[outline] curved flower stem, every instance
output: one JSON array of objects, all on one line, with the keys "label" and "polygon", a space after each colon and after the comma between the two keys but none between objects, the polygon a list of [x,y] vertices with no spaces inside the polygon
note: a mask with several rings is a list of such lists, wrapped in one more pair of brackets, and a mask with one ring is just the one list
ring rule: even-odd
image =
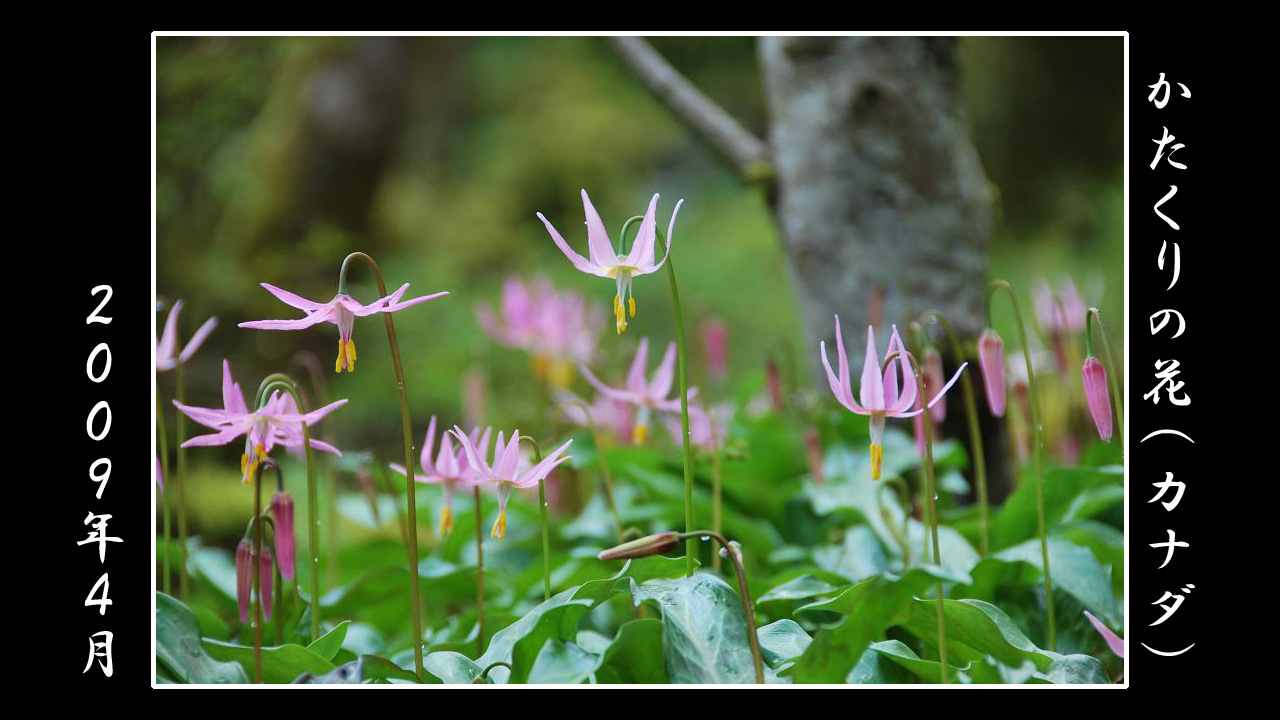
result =
[{"label": "curved flower stem", "polygon": [[[162,490],[160,500],[163,512],[163,564],[162,587],[165,594],[171,595],[170,562],[171,546],[170,499],[170,493]],[[158,387],[156,412],[158,433],[158,452],[161,464],[161,472],[166,481],[172,483],[172,478],[169,473],[168,458],[168,451],[163,410]]]},{"label": "curved flower stem", "polygon": [[[421,680],[423,673],[423,661],[422,644],[423,635],[419,580],[417,534],[416,483],[414,477],[413,436],[403,368],[391,311],[383,313],[397,383],[400,406],[407,484],[410,589],[414,639],[413,643],[416,675]],[[344,259],[340,270],[339,293],[345,292],[347,274],[350,262],[355,259],[365,262],[374,274],[380,298],[387,296],[386,287],[380,268],[370,256],[362,252],[353,252]]]},{"label": "curved flower stem", "polygon": [[681,533],[680,537],[686,539],[686,542],[696,542],[699,537],[710,537],[716,540],[734,565],[746,620],[750,646],[753,658],[756,681],[759,685],[764,683],[763,662],[758,639],[754,608],[748,588],[746,575],[739,554],[724,536],[714,530],[698,530]]},{"label": "curved flower stem", "polygon": [[[682,310],[674,267],[661,230],[656,230],[656,237],[658,248],[667,258],[666,264],[668,271],[675,319],[678,356],[678,380],[680,399],[684,470],[685,522],[686,533],[690,531],[694,524],[693,474],[693,462],[689,422],[686,342]],[[691,577],[695,568],[694,557],[697,547],[695,538],[689,537],[686,543],[686,574]]]},{"label": "curved flower stem", "polygon": [[[981,557],[986,557],[989,545],[989,508],[985,456],[974,388],[968,373],[961,375],[961,386],[965,404],[966,415],[973,455],[980,523],[979,553]],[[920,317],[931,318],[943,327],[955,362],[963,362],[968,360],[954,328],[939,310],[928,310]]]},{"label": "curved flower stem", "polygon": [[262,464],[260,463],[255,467],[253,476],[254,492],[253,537],[253,553],[250,560],[251,570],[251,595],[253,599],[254,639],[253,651],[254,667],[254,683],[262,684],[262,623],[260,561],[262,547],[261,514],[261,478]]},{"label": "curved flower stem", "polygon": [[1102,342],[1107,363],[1109,386],[1117,418],[1116,433],[1119,444],[1123,452],[1124,445],[1123,436],[1124,420],[1123,399],[1119,391],[1117,377],[1118,369],[1114,361],[1109,342],[1102,321],[1099,308],[1092,307],[1087,310],[1085,335],[1086,343],[1086,352],[1089,357],[1094,356],[1091,330],[1095,320]]},{"label": "curved flower stem", "polygon": [[[543,555],[543,570],[544,600],[549,600],[551,596],[550,576],[551,572],[549,533],[549,524],[547,516],[547,505],[545,487],[545,478],[538,481]],[[519,441],[528,441],[534,451],[534,466],[542,461],[542,456],[539,445],[531,436],[521,435]]]},{"label": "curved flower stem", "polygon": [[[310,616],[311,632],[310,639],[313,641],[319,637],[320,619],[319,599],[320,595],[319,564],[319,543],[318,534],[319,528],[317,490],[315,471],[316,465],[308,427],[303,421],[301,425],[306,463],[308,503],[308,550],[311,560]],[[301,414],[306,414],[309,410],[295,382],[287,374],[275,373],[264,378],[259,388],[255,409],[261,408],[273,392],[278,389],[283,390],[292,396]]]},{"label": "curved flower stem", "polygon": [[[942,567],[938,525],[937,491],[935,484],[932,439],[932,419],[926,402],[921,402],[925,409],[922,413],[925,442],[925,481],[926,507],[932,543],[932,560],[935,565]],[[945,596],[942,582],[939,578],[935,585],[941,680],[943,684],[948,683],[948,667],[945,616]],[[909,352],[905,354],[909,360],[918,385],[920,398],[929,398],[927,381],[914,355]],[[923,342],[923,332],[918,323],[913,322],[912,327]]]},{"label": "curved flower stem", "polygon": [[1052,581],[1048,549],[1044,489],[1044,478],[1042,454],[1044,445],[1039,402],[1031,360],[1031,350],[1027,340],[1026,328],[1016,295],[1010,284],[1004,280],[995,280],[988,284],[987,295],[988,326],[990,322],[991,300],[997,290],[1003,289],[1010,299],[1018,327],[1020,341],[1022,346],[1028,379],[1029,406],[1031,415],[1033,456],[1037,480],[1036,494],[1039,532],[1041,545],[1047,618],[1047,641],[1049,650],[1056,650],[1056,629]]},{"label": "curved flower stem", "polygon": [[[186,464],[185,449],[181,446],[185,440],[185,415],[178,411],[175,422],[176,482],[176,500],[178,507],[179,547],[179,598],[184,601],[187,599],[189,581],[187,566],[187,543],[188,531],[186,509]],[[177,362],[174,369],[175,385],[175,397],[178,403],[184,403],[183,363]]]},{"label": "curved flower stem", "polygon": [[487,684],[488,673],[494,668],[499,666],[507,668],[509,672],[512,668],[510,663],[503,661],[497,661],[485,667],[482,671],[472,682],[474,684]]},{"label": "curved flower stem", "polygon": [[484,645],[485,608],[484,575],[482,499],[478,484],[474,489],[474,502],[476,526],[477,572],[477,603],[478,621],[477,644],[477,660],[483,655]]}]

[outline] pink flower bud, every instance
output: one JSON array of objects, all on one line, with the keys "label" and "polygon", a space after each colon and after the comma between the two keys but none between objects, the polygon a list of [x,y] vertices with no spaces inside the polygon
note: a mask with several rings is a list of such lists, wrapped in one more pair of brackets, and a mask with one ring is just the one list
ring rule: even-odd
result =
[{"label": "pink flower bud", "polygon": [[1000,417],[1004,416],[1006,404],[1006,389],[1003,341],[993,329],[988,328],[983,331],[978,340],[978,358],[983,377],[985,390],[990,410],[993,415]]},{"label": "pink flower bud", "polygon": [[1086,399],[1092,417],[1102,440],[1110,443],[1113,429],[1112,409],[1108,389],[1108,382],[1105,366],[1095,357],[1090,356],[1085,362],[1082,371],[1083,386]]},{"label": "pink flower bud", "polygon": [[936,398],[936,402],[931,409],[931,417],[936,424],[944,421],[946,416],[946,406],[945,395],[938,397],[938,392],[946,382],[943,370],[943,362],[942,357],[936,348],[930,347],[924,353],[923,372],[931,402]]},{"label": "pink flower bud", "polygon": [[259,558],[259,572],[260,598],[264,621],[270,621],[272,604],[273,553],[269,547],[264,547]]},{"label": "pink flower bud", "polygon": [[784,410],[784,400],[780,372],[778,364],[772,357],[767,363],[766,368],[767,382],[769,395],[774,412],[780,415]]},{"label": "pink flower bud", "polygon": [[727,331],[724,325],[718,319],[712,318],[704,323],[702,328],[704,349],[706,357],[709,377],[717,381],[723,379],[727,373]]},{"label": "pink flower bud", "polygon": [[239,616],[241,623],[248,623],[251,589],[251,567],[250,563],[251,547],[250,541],[246,538],[241,540],[236,550],[236,591]]},{"label": "pink flower bud", "polygon": [[677,547],[680,541],[680,534],[674,531],[666,531],[627,542],[600,553],[599,560],[612,560],[638,558],[665,553]]},{"label": "pink flower bud", "polygon": [[294,504],[290,495],[286,492],[281,491],[276,493],[273,497],[269,508],[274,524],[275,547],[283,580],[293,582],[295,575],[295,559]]}]

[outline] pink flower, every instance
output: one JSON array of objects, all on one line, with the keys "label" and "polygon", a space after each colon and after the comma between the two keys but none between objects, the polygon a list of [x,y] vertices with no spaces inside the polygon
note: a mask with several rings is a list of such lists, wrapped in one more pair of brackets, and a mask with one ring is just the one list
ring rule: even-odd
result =
[{"label": "pink flower", "polygon": [[1087,308],[1074,282],[1069,278],[1064,278],[1060,286],[1060,292],[1056,295],[1048,284],[1042,281],[1034,288],[1032,297],[1037,321],[1042,331],[1048,335],[1052,343],[1059,369],[1065,372],[1067,364],[1066,345],[1066,336],[1082,332],[1084,328]]},{"label": "pink flower", "polygon": [[1109,647],[1116,656],[1123,659],[1125,656],[1125,641],[1112,631],[1096,617],[1086,610],[1084,613],[1096,630],[1103,638]]},{"label": "pink flower", "polygon": [[[484,448],[477,448],[476,443],[457,426],[450,431],[461,444],[468,460],[479,481],[496,486],[499,502],[499,516],[492,528],[491,535],[496,538],[504,538],[506,523],[505,510],[512,488],[529,488],[537,485],[539,481],[544,480],[553,469],[572,457],[563,454],[572,442],[568,441],[530,468],[521,454],[519,430],[513,433],[509,442],[504,444],[504,434],[499,431],[491,464],[484,462]],[[488,437],[488,430],[482,437]]]},{"label": "pink flower", "polygon": [[[705,452],[711,453],[724,445],[728,435],[728,426],[732,416],[732,407],[723,403],[708,410],[693,405],[689,406],[689,427],[691,444]],[[683,441],[681,420],[677,414],[663,416],[664,424],[675,445],[682,445]]]},{"label": "pink flower", "polygon": [[617,333],[621,334],[627,327],[627,314],[624,310],[624,301],[631,317],[635,316],[635,304],[631,281],[635,277],[655,272],[665,263],[671,247],[674,223],[683,200],[678,201],[670,219],[666,240],[667,253],[661,261],[656,261],[656,207],[659,195],[653,195],[629,254],[625,257],[619,256],[614,248],[603,223],[590,201],[586,191],[581,190],[588,235],[589,259],[580,255],[572,249],[560,234],[541,213],[537,213],[555,243],[577,269],[586,273],[615,280],[616,292],[613,304]]},{"label": "pink flower", "polygon": [[[431,417],[420,456],[421,472],[415,472],[415,481],[430,484],[441,484],[444,504],[440,522],[440,535],[447,535],[453,528],[451,503],[454,490],[458,487],[470,487],[480,484],[484,481],[471,465],[464,450],[460,447],[455,450],[451,433],[442,434],[439,455],[432,461],[437,418]],[[478,454],[482,456],[487,452],[491,432],[487,428],[482,436],[474,429],[469,439],[478,449]],[[402,475],[408,476],[403,465],[391,463],[389,468]]]},{"label": "pink flower", "polygon": [[727,359],[728,347],[727,329],[719,319],[711,318],[704,323],[702,329],[704,350],[707,362],[708,374],[713,380],[722,380],[727,373],[728,363]]},{"label": "pink flower", "polygon": [[264,320],[239,323],[240,328],[271,330],[299,330],[324,322],[329,322],[338,326],[340,335],[338,356],[335,363],[335,371],[341,372],[344,368],[353,372],[357,356],[352,337],[353,324],[356,317],[363,317],[382,312],[394,312],[449,294],[445,292],[415,298],[405,302],[399,301],[408,289],[408,282],[394,292],[367,305],[362,305],[349,295],[340,293],[327,303],[317,303],[266,283],[260,283],[263,287],[287,305],[305,311],[306,317],[294,320]]},{"label": "pink flower", "polygon": [[288,492],[280,491],[273,496],[269,508],[274,524],[275,545],[282,577],[285,581],[292,582],[295,576],[295,544],[294,503]]},{"label": "pink flower", "polygon": [[[175,406],[194,421],[213,429],[215,433],[193,437],[183,443],[182,447],[225,445],[241,436],[246,436],[245,452],[242,458],[242,482],[249,483],[258,464],[265,459],[277,443],[288,448],[301,448],[303,444],[302,423],[312,426],[335,409],[346,403],[346,398],[305,414],[300,414],[290,395],[274,392],[262,407],[253,411],[249,410],[239,385],[233,381],[228,361],[224,359],[223,372],[223,408],[219,409],[188,406],[174,401]],[[310,442],[311,447],[341,456],[341,452],[328,443],[312,438]]]},{"label": "pink flower", "polygon": [[477,308],[477,315],[482,329],[499,344],[526,351],[533,356],[535,373],[553,387],[564,387],[569,384],[574,364],[591,362],[595,352],[595,341],[604,318],[597,307],[588,307],[582,295],[572,292],[557,293],[546,278],[539,278],[531,288],[516,278],[509,278],[504,287],[500,317],[487,307]]},{"label": "pink flower", "polygon": [[177,325],[180,312],[182,308],[182,300],[177,300],[173,305],[166,321],[163,333],[156,347],[156,371],[166,371],[174,369],[178,364],[185,363],[202,344],[216,326],[217,318],[212,316],[194,333],[181,352],[177,352]]},{"label": "pink flower", "polygon": [[272,586],[273,580],[273,555],[270,547],[263,547],[258,558],[259,564],[259,583],[260,589],[259,600],[262,606],[264,623],[270,621],[273,602],[273,590]]},{"label": "pink flower", "polygon": [[[911,365],[895,326],[886,352],[888,356],[897,353],[896,362],[901,372],[902,389],[899,393],[899,373],[892,363],[881,373],[880,362],[875,346],[874,328],[869,326],[866,351],[859,389],[860,402],[853,400],[852,383],[838,315],[835,316],[839,371],[838,375],[831,369],[824,341],[820,343],[823,364],[832,391],[839,402],[852,412],[870,417],[872,480],[879,480],[882,461],[882,443],[885,417],[910,418],[922,413],[924,409],[911,409],[916,400],[917,385]],[[931,409],[955,382],[968,363],[964,363],[928,405]]]},{"label": "pink flower", "polygon": [[1113,418],[1105,366],[1095,357],[1091,356],[1085,360],[1082,370],[1083,387],[1088,407],[1101,438],[1105,442],[1110,442],[1113,429]]},{"label": "pink flower", "polygon": [[1006,388],[1003,340],[992,328],[985,328],[978,340],[978,359],[983,378],[985,391],[991,413],[997,417],[1003,417],[1006,405]]},{"label": "pink flower", "polygon": [[608,434],[609,439],[621,443],[626,443],[633,437],[633,420],[630,404],[607,396],[598,392],[590,405],[572,393],[563,391],[557,395],[556,401],[562,417],[573,425]]},{"label": "pink flower", "polygon": [[237,547],[235,555],[237,601],[240,623],[247,623],[249,619],[249,611],[252,589],[252,581],[250,559],[252,555],[252,544],[248,538],[242,538]]},{"label": "pink flower", "polygon": [[[609,398],[629,403],[639,407],[633,433],[633,443],[642,445],[647,435],[651,411],[655,410],[666,412],[680,412],[680,402],[678,397],[669,399],[665,396],[672,390],[678,348],[674,341],[669,344],[662,361],[650,380],[646,381],[645,375],[649,346],[647,337],[641,339],[627,377],[625,388],[614,388],[603,383],[584,366],[582,371],[587,380],[601,393]],[[688,398],[691,402],[697,391],[695,387],[688,390]]]}]

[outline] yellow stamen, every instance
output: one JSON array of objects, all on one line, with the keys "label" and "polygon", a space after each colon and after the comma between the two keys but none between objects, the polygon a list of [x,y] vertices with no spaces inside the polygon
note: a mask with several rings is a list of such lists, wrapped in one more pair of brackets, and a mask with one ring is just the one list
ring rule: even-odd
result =
[{"label": "yellow stamen", "polygon": [[340,373],[344,369],[345,363],[346,346],[340,336],[338,344],[338,355],[335,364],[335,372]]},{"label": "yellow stamen", "polygon": [[[625,331],[627,326],[625,309],[620,294],[616,294],[614,302],[615,325],[617,334],[621,334]],[[632,315],[634,315],[634,309],[632,309]],[[632,299],[632,306],[634,302]]]},{"label": "yellow stamen", "polygon": [[502,539],[505,535],[506,519],[505,514],[505,510],[501,510],[499,515],[492,528],[491,533],[491,537]]},{"label": "yellow stamen", "polygon": [[551,386],[559,388],[567,388],[572,380],[573,374],[573,367],[571,363],[563,360],[559,360],[551,363],[548,373],[548,379]]},{"label": "yellow stamen", "polygon": [[883,446],[877,442],[870,445],[871,455],[871,473],[873,481],[879,481],[881,472]]},{"label": "yellow stamen", "polygon": [[634,317],[636,313],[634,297],[630,297],[628,301],[629,305],[629,313],[630,317]]},{"label": "yellow stamen", "polygon": [[264,447],[260,442],[255,447],[251,456],[247,454],[242,455],[242,483],[247,484],[251,481],[251,477],[261,462],[266,459],[266,455]]},{"label": "yellow stamen", "polygon": [[347,342],[347,359],[348,361],[347,366],[349,372],[354,371],[354,368],[357,357],[356,348],[354,344],[354,341],[349,339]]},{"label": "yellow stamen", "polygon": [[446,535],[453,529],[453,518],[451,508],[450,506],[446,506],[442,509],[440,524],[440,533],[442,537]]},{"label": "yellow stamen", "polygon": [[644,424],[638,424],[633,430],[633,444],[638,445],[643,445],[647,437],[648,426]]}]

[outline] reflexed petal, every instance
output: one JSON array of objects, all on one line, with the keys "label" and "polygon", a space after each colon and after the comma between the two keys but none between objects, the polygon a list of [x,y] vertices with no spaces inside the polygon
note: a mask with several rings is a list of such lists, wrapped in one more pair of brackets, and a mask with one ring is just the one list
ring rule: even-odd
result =
[{"label": "reflexed petal", "polygon": [[884,403],[884,395],[877,351],[876,352],[874,328],[869,326],[867,336],[867,342],[860,387],[860,397],[862,406],[869,410],[884,410],[886,407]]},{"label": "reflexed petal", "polygon": [[184,363],[194,354],[217,325],[217,317],[211,317],[195,332],[183,350],[178,359],[179,361]]},{"label": "reflexed petal", "polygon": [[640,341],[633,361],[629,369],[626,381],[626,387],[628,391],[641,395],[645,394],[648,388],[645,376],[649,346],[648,337],[643,337]]},{"label": "reflexed petal", "polygon": [[665,398],[671,389],[673,381],[677,356],[677,345],[673,340],[669,344],[662,361],[655,373],[649,387],[648,395],[652,398],[659,399]]},{"label": "reflexed petal", "polygon": [[312,313],[304,318],[292,320],[264,320],[243,322],[238,325],[239,328],[269,330],[298,330],[308,328],[323,322],[336,322],[328,309]]},{"label": "reflexed petal", "polygon": [[623,264],[642,269],[653,265],[655,257],[656,231],[656,222],[655,215],[659,194],[654,194],[643,217],[631,250]]},{"label": "reflexed petal", "polygon": [[608,277],[608,272],[597,264],[580,255],[569,246],[561,235],[541,213],[537,213],[537,217],[542,221],[557,246],[578,270],[590,274],[604,277]]},{"label": "reflexed petal", "polygon": [[611,243],[604,225],[599,215],[590,201],[584,188],[581,192],[588,235],[589,252],[591,261],[599,266],[615,266],[619,264],[619,259]]}]

